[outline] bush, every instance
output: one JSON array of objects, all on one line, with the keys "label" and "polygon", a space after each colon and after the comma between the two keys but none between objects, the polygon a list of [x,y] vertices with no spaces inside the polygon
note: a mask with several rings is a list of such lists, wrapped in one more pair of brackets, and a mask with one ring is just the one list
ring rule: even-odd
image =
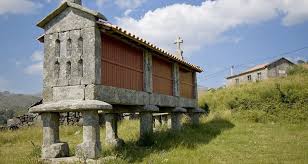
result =
[{"label": "bush", "polygon": [[5,111],[0,111],[0,125],[2,125],[6,124],[8,119],[10,119],[14,116],[15,112],[11,110],[3,110]]}]

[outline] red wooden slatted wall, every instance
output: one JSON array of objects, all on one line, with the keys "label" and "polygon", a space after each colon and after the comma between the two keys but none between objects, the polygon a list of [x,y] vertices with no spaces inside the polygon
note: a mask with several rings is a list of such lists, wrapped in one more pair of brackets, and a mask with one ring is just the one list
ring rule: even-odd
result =
[{"label": "red wooden slatted wall", "polygon": [[152,74],[153,84],[153,92],[156,93],[168,95],[173,95],[173,89],[172,70],[172,63],[171,63],[156,56],[153,56],[152,63],[153,70]]},{"label": "red wooden slatted wall", "polygon": [[130,89],[134,90],[143,91],[143,51],[112,37],[102,33],[102,71],[101,69],[102,77],[102,84],[108,86],[114,86],[114,87]]},{"label": "red wooden slatted wall", "polygon": [[194,98],[194,82],[193,73],[184,69],[181,69],[180,67],[180,96],[183,97],[190,98]]}]

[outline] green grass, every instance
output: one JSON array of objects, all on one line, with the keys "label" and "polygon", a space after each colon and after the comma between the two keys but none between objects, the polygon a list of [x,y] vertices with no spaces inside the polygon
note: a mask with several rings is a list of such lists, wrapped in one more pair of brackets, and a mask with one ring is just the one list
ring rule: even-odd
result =
[{"label": "green grass", "polygon": [[[233,119],[228,112],[221,114],[212,114],[208,117],[201,118],[201,125],[197,127],[192,127],[186,123],[181,133],[172,133],[165,127],[160,128],[154,135],[155,143],[149,147],[144,147],[138,146],[139,122],[125,120],[120,123],[119,128],[119,136],[125,140],[126,144],[123,148],[117,149],[106,148],[103,144],[103,149],[102,156],[112,156],[117,158],[104,162],[111,163],[208,163],[308,163],[308,124],[264,123],[243,122]],[[26,128],[12,132],[8,131],[0,133],[0,163],[38,163],[37,151],[30,141],[33,141],[35,145],[40,145],[42,137],[41,128],[37,126],[36,127]],[[69,143],[71,155],[73,155],[76,144],[82,143],[82,131],[81,127],[67,126],[61,126],[60,130],[61,140]],[[101,141],[104,142],[104,128],[101,128]]]},{"label": "green grass", "polygon": [[[185,164],[198,163],[301,163],[308,163],[308,70],[301,67],[296,67],[287,78],[280,78],[267,80],[262,82],[249,84],[208,92],[205,94],[201,94],[199,105],[204,108],[208,108],[211,112],[208,117],[202,117],[200,126],[194,127],[187,124],[187,119],[184,119],[184,127],[182,131],[177,133],[172,132],[166,127],[162,127],[157,130],[153,136],[154,142],[152,146],[144,147],[138,146],[139,124],[138,120],[132,121],[125,120],[120,122],[119,127],[119,137],[123,139],[126,143],[124,147],[117,149],[113,149],[103,145],[102,157],[113,157],[103,163],[181,163]],[[42,137],[41,127],[37,126],[22,129],[13,132],[9,131],[0,132],[0,164],[15,163],[39,163],[40,148]],[[76,145],[82,142],[82,128],[75,126],[60,126],[60,135],[61,141],[68,142],[70,147],[70,154],[74,156]],[[101,127],[101,140],[104,144],[105,129]]]},{"label": "green grass", "polygon": [[256,83],[252,83],[215,90],[209,91],[205,93],[201,93],[199,104],[202,108],[208,109],[212,112],[228,111],[232,111],[233,115],[240,120],[243,120],[257,122],[280,122],[295,123],[306,122],[308,118],[308,70],[302,66],[296,66],[294,69],[289,71],[289,77],[270,79]]}]

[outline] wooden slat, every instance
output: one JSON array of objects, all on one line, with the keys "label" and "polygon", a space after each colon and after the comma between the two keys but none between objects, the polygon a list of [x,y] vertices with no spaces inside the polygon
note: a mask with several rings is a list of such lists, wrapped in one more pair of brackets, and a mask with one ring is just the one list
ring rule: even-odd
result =
[{"label": "wooden slat", "polygon": [[188,98],[193,98],[194,86],[194,82],[193,73],[190,71],[188,71],[184,69],[180,69],[180,96]]},{"label": "wooden slat", "polygon": [[111,86],[141,91],[143,90],[143,51],[127,44],[119,40],[107,35],[102,34],[102,72],[101,70],[102,76],[102,84],[107,86]]},{"label": "wooden slat", "polygon": [[172,69],[172,63],[169,62],[158,57],[153,55],[152,66],[153,64],[153,92],[156,93],[168,95],[173,95],[173,88]]}]

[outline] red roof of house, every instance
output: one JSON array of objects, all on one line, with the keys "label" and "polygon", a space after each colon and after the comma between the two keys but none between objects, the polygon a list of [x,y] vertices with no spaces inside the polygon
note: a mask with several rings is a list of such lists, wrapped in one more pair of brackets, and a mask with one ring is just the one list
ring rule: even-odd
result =
[{"label": "red roof of house", "polygon": [[295,64],[283,57],[281,58],[270,63],[262,64],[257,65],[246,70],[238,74],[227,77],[226,79],[230,79],[236,77],[246,74],[260,70],[262,70],[268,67],[268,66],[273,64],[281,60],[285,60],[292,64]]}]

